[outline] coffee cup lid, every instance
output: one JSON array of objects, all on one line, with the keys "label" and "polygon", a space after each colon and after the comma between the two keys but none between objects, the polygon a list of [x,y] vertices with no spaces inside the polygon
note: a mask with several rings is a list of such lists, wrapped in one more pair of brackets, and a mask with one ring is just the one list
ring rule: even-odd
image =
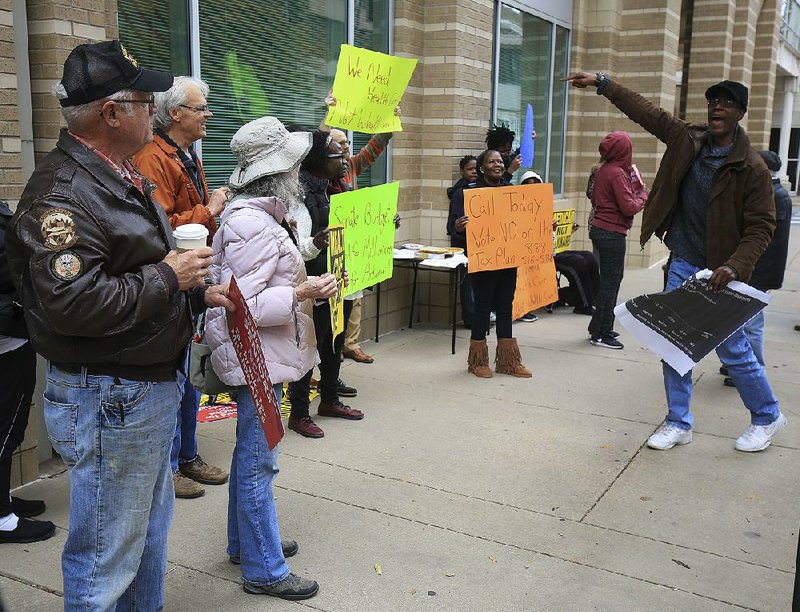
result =
[{"label": "coffee cup lid", "polygon": [[173,232],[173,236],[177,239],[198,239],[207,237],[209,233],[208,229],[203,224],[186,224],[176,228]]}]

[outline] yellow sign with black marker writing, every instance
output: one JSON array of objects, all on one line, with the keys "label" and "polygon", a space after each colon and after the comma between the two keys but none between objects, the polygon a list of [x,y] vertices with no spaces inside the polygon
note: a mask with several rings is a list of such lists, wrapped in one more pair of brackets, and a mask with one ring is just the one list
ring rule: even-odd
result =
[{"label": "yellow sign with black marker writing", "polygon": [[332,335],[334,342],[337,336],[344,331],[343,303],[345,294],[344,281],[345,262],[344,239],[344,228],[340,226],[329,227],[328,266],[328,271],[336,277],[337,287],[337,293],[329,299]]}]

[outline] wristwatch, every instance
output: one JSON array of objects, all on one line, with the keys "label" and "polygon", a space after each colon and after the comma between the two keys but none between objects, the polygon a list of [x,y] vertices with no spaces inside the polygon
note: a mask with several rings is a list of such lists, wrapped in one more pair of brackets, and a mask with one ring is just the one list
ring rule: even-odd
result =
[{"label": "wristwatch", "polygon": [[611,80],[604,72],[597,72],[596,75],[596,79],[597,95],[603,95],[607,87]]}]

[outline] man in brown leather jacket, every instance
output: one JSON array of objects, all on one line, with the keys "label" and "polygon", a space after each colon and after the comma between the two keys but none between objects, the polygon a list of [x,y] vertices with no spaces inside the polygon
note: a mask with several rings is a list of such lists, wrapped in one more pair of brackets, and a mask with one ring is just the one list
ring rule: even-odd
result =
[{"label": "man in brown leather jacket", "polygon": [[[571,74],[565,79],[577,88],[594,87],[630,118],[667,145],[644,211],[641,236],[642,246],[654,234],[663,239],[672,253],[666,288],[672,291],[703,267],[713,270],[708,283],[711,290],[718,291],[734,280],[748,281],[756,263],[769,243],[776,224],[774,202],[769,171],[739,124],[747,110],[748,89],[736,81],[723,81],[708,88],[705,94],[708,110],[708,123],[692,124],[677,118],[600,72]],[[735,449],[747,452],[763,451],[786,423],[762,366],[757,361],[743,331],[739,329],[717,348],[717,354],[733,380],[744,404],[751,411],[751,426],[736,440]],[[691,442],[693,419],[690,409],[692,386],[691,371],[682,377],[665,362],[663,366],[668,409],[666,421],[646,442],[650,448],[663,450]]]},{"label": "man in brown leather jacket", "polygon": [[162,609],[168,530],[174,504],[169,451],[175,429],[175,411],[183,381],[184,354],[192,332],[191,311],[207,305],[232,307],[224,287],[214,286],[202,292],[212,250],[206,247],[177,255],[171,229],[163,210],[150,198],[154,188],[127,160],[152,138],[153,91],[167,90],[174,80],[168,73],[146,70],[116,41],[76,46],[65,62],[62,81],[56,89],[68,128],[62,131],[55,149],[43,159],[28,182],[7,235],[7,252],[15,283],[21,295],[33,347],[48,360],[44,411],[49,437],[69,468],[71,481],[69,531],[62,559],[65,610]]}]

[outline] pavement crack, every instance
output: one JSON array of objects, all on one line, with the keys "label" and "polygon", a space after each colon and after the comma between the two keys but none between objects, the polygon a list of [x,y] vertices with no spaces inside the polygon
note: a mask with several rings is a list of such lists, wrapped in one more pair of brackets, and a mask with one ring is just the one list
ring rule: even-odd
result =
[{"label": "pavement crack", "polygon": [[43,591],[54,595],[63,598],[63,591],[51,588],[36,582],[23,578],[19,576],[2,571],[0,571],[0,577],[2,577],[17,583]]},{"label": "pavement crack", "polygon": [[[380,474],[327,461],[305,457],[285,452],[281,455],[346,471],[381,479],[405,484],[423,489],[469,500],[477,501],[512,510],[560,520],[574,524],[628,536],[634,538],[674,547],[679,549],[706,555],[767,570],[793,575],[792,571],[693,547],[615,528],[597,524],[584,520],[591,510],[578,519],[506,503],[478,496],[471,495],[397,477]],[[274,488],[297,493],[330,502],[342,504],[383,514],[424,525],[437,526],[434,524],[407,517],[392,514],[376,508],[372,508],[318,494],[289,487],[275,483]],[[644,443],[634,455],[638,454],[644,447]],[[441,526],[442,529],[451,530],[448,526]],[[482,540],[482,536],[473,536]]]},{"label": "pavement crack", "polygon": [[395,519],[445,531],[465,537],[511,548],[521,551],[568,563],[576,566],[590,569],[652,585],[695,596],[705,600],[717,602],[743,610],[759,612],[757,608],[753,608],[700,593],[653,580],[632,575],[591,564],[581,562],[554,554],[476,534],[462,531],[454,528],[404,516],[383,510],[349,502],[320,496],[313,493],[283,486],[277,487],[283,490],[318,499],[325,499],[341,505],[371,512]]}]

